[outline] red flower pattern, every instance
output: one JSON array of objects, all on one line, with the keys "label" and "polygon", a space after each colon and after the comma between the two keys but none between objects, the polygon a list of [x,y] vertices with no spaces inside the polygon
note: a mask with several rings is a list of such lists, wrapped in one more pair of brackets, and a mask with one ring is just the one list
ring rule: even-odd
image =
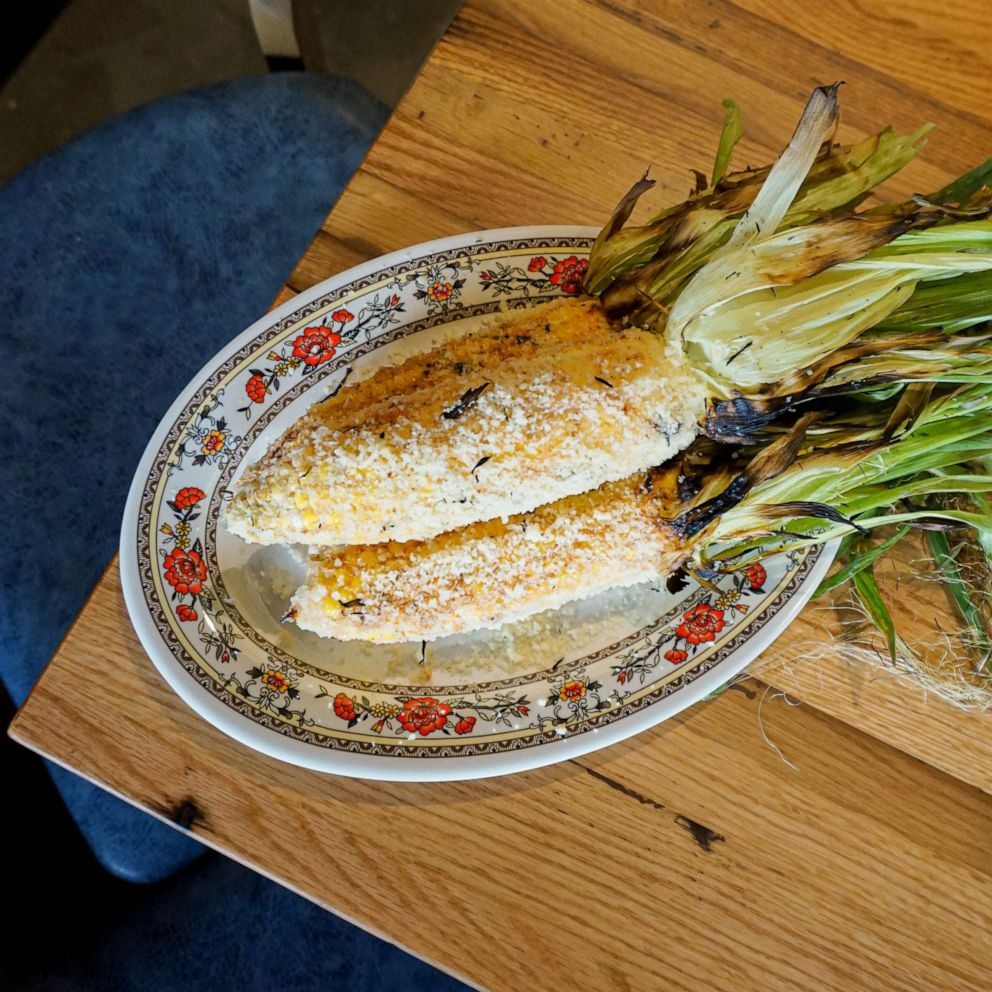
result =
[{"label": "red flower pattern", "polygon": [[333,312],[331,316],[333,321],[339,323],[346,323],[354,319],[354,315],[344,307]]},{"label": "red flower pattern", "polygon": [[546,257],[541,256],[532,258],[528,266],[528,270],[531,272],[541,271],[547,263]]},{"label": "red flower pattern", "polygon": [[184,487],[178,492],[174,501],[178,510],[182,511],[197,504],[204,499],[206,495],[204,491],[196,487]]},{"label": "red flower pattern", "polygon": [[449,705],[441,703],[436,699],[431,697],[419,697],[408,700],[397,718],[406,731],[426,736],[433,732],[444,728],[452,711]]},{"label": "red flower pattern", "polygon": [[356,718],[356,713],[352,699],[343,693],[338,693],[334,699],[333,706],[335,714],[341,719],[349,722]]},{"label": "red flower pattern", "polygon": [[317,366],[333,358],[336,346],[341,343],[341,335],[322,326],[318,326],[305,329],[304,333],[295,339],[293,343],[293,355],[298,358],[303,359],[306,365],[313,367]]},{"label": "red flower pattern", "polygon": [[556,263],[549,281],[555,285],[559,285],[566,294],[574,295],[580,292],[583,277],[588,267],[588,260],[584,259],[580,260],[575,256],[571,256]]},{"label": "red flower pattern", "polygon": [[464,717],[457,722],[454,727],[456,733],[462,735],[470,733],[474,727],[476,720],[474,717]]},{"label": "red flower pattern", "polygon": [[195,609],[186,604],[181,604],[176,608],[177,615],[181,621],[188,622],[194,621],[198,619],[198,615]]},{"label": "red flower pattern", "polygon": [[264,402],[265,396],[267,391],[263,377],[258,374],[253,374],[246,384],[246,393],[253,402],[258,403]]},{"label": "red flower pattern", "polygon": [[664,658],[673,664],[678,664],[686,660],[688,656],[686,651],[679,649],[673,649],[666,652]]},{"label": "red flower pattern", "polygon": [[176,547],[165,559],[163,563],[165,579],[181,594],[199,595],[202,589],[202,584],[207,575],[207,569],[200,554],[194,550],[184,550]]},{"label": "red flower pattern", "polygon": [[713,641],[715,637],[725,626],[723,610],[715,609],[704,602],[683,613],[683,622],[676,630],[676,635],[693,645]]},{"label": "red flower pattern", "polygon": [[760,591],[762,588],[767,578],[767,574],[765,568],[759,563],[755,563],[745,569],[745,573],[750,584],[750,588],[754,591]]}]

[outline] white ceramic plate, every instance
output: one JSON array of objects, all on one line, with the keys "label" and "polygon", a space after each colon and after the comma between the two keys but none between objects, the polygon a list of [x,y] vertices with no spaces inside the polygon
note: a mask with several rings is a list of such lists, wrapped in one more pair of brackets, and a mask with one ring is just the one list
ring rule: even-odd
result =
[{"label": "white ceramic plate", "polygon": [[719,688],[773,642],[807,601],[829,565],[830,551],[781,556],[751,574],[721,580],[721,595],[692,584],[673,595],[660,583],[614,592],[502,628],[422,645],[373,645],[325,640],[279,621],[303,573],[302,556],[290,549],[249,546],[225,532],[219,512],[243,465],[251,462],[313,403],[335,389],[349,369],[355,378],[471,326],[504,307],[528,306],[574,291],[596,232],[588,228],[544,227],[478,232],[421,245],[366,263],[321,284],[262,318],[209,361],[168,411],[146,450],[130,491],[122,528],[121,567],[126,604],[141,642],[166,681],[205,719],[245,744],[283,760],[323,771],[369,778],[430,781],[500,775],[562,760],[608,745],[664,720]]}]

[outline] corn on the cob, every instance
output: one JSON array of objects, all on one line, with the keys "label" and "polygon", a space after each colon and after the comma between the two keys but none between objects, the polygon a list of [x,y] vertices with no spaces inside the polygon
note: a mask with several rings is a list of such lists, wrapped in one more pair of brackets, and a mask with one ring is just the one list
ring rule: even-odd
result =
[{"label": "corn on the cob", "polygon": [[676,468],[628,478],[509,519],[482,522],[424,541],[313,550],[306,584],[294,595],[290,616],[301,626],[329,637],[387,642],[434,639],[473,629],[492,628],[615,587],[626,586],[667,574],[686,556],[686,544],[669,524],[681,506],[677,493]]},{"label": "corn on the cob", "polygon": [[[835,87],[817,92],[782,158],[768,171],[726,174],[724,141],[711,188],[639,228],[624,229],[636,199],[652,184],[642,179],[621,202],[595,245],[588,284],[606,303],[584,297],[535,310],[378,373],[313,410],[243,477],[227,515],[230,528],[251,541],[313,544],[308,576],[289,613],[302,626],[336,638],[384,641],[425,640],[504,623],[615,587],[657,578],[694,554],[706,561],[736,560],[885,523],[939,518],[977,528],[985,547],[992,547],[987,479],[975,479],[970,459],[988,457],[992,359],[985,337],[960,338],[957,333],[987,318],[983,292],[992,269],[991,166],[987,162],[931,196],[840,217],[915,153],[924,130],[906,138],[887,132],[848,150],[825,144],[837,120]],[[689,445],[701,428],[722,439],[754,442],[773,418],[786,418],[812,399],[824,408],[802,417],[726,485],[728,469],[709,473],[696,501],[680,502],[675,469],[650,469]],[[869,391],[867,403],[847,402],[787,476],[769,483],[793,458],[807,424],[829,416],[834,399]],[[937,491],[970,498],[977,510],[909,508],[894,516],[875,512],[881,507]],[[664,338],[611,319],[656,320],[665,316]],[[923,314],[942,329],[898,337]],[[735,541],[731,549],[709,555],[712,539]],[[908,384],[897,399],[877,386]]]},{"label": "corn on the cob", "polygon": [[663,338],[653,332],[610,324],[597,301],[587,297],[538,307],[377,373],[311,409],[261,461],[247,470],[226,513],[229,529],[251,542],[298,542],[321,545],[419,540],[477,521],[510,516],[663,462],[692,442],[706,407],[704,388],[691,373],[675,362]]},{"label": "corn on the cob", "polygon": [[480,628],[492,628],[614,588],[659,578],[695,555],[713,564],[732,555],[738,567],[783,548],[823,542],[855,530],[917,519],[953,521],[975,527],[992,542],[992,517],[983,513],[920,509],[893,514],[881,511],[890,504],[934,493],[984,494],[992,490],[992,480],[968,472],[969,460],[986,456],[992,447],[992,348],[980,342],[975,351],[931,374],[958,388],[941,392],[918,409],[893,397],[880,416],[877,399],[845,409],[833,423],[817,424],[820,414],[808,413],[770,444],[761,447],[747,465],[705,468],[698,493],[686,487],[681,464],[652,470],[508,519],[480,522],[426,541],[313,550],[306,583],[294,594],[290,615],[299,625],[326,636],[383,642],[429,640]]}]

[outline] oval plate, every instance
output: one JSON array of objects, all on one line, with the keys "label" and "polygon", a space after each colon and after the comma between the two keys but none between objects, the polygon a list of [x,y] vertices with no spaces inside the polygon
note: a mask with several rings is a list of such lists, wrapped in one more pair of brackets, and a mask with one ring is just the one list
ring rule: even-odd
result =
[{"label": "oval plate", "polygon": [[830,550],[780,556],[765,563],[764,571],[721,579],[718,593],[691,583],[673,594],[662,582],[609,593],[502,628],[422,645],[370,645],[321,639],[279,620],[305,570],[300,549],[250,546],[226,533],[219,513],[242,466],[255,460],[308,406],[362,375],[442,340],[507,307],[531,306],[573,291],[597,231],[588,228],[540,227],[479,232],[436,241],[391,254],[329,279],[265,316],[209,361],[168,411],[146,450],[130,490],[122,528],[121,567],[125,600],[138,637],[162,676],[195,711],[232,737],[271,756],[322,771],[378,779],[437,781],[499,775],[560,761],[613,743],[652,726],[717,690],[773,642],[806,603],[830,564]]}]

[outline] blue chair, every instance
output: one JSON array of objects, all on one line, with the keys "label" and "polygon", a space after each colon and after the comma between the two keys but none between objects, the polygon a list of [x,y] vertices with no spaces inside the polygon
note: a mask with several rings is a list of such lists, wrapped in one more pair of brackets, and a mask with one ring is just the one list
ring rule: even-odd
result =
[{"label": "blue chair", "polygon": [[[385,108],[352,83],[333,77],[288,74],[240,79],[152,104],[103,125],[36,163],[0,190],[0,316],[0,366],[5,372],[0,404],[0,679],[19,706],[116,549],[119,521],[129,481],[148,437],[175,396],[206,358],[268,308],[387,117]],[[65,806],[98,862],[119,879],[154,884],[132,887],[84,866],[60,902],[59,940],[47,937],[44,955],[14,953],[17,987],[34,990],[167,990],[407,988],[451,992],[465,987],[235,863],[204,850],[193,838],[160,823],[58,767],[48,768]]]},{"label": "blue chair", "polygon": [[[39,161],[0,189],[0,318],[0,365],[5,373],[0,405],[0,556],[0,678],[19,706],[116,549],[120,516],[129,481],[149,435],[173,399],[207,358],[267,309],[387,118],[387,110],[357,85],[336,77],[284,74],[238,79],[150,104],[104,124]],[[96,857],[109,871],[126,880],[149,882],[166,877],[202,853],[199,843],[54,766],[53,781]]]}]

